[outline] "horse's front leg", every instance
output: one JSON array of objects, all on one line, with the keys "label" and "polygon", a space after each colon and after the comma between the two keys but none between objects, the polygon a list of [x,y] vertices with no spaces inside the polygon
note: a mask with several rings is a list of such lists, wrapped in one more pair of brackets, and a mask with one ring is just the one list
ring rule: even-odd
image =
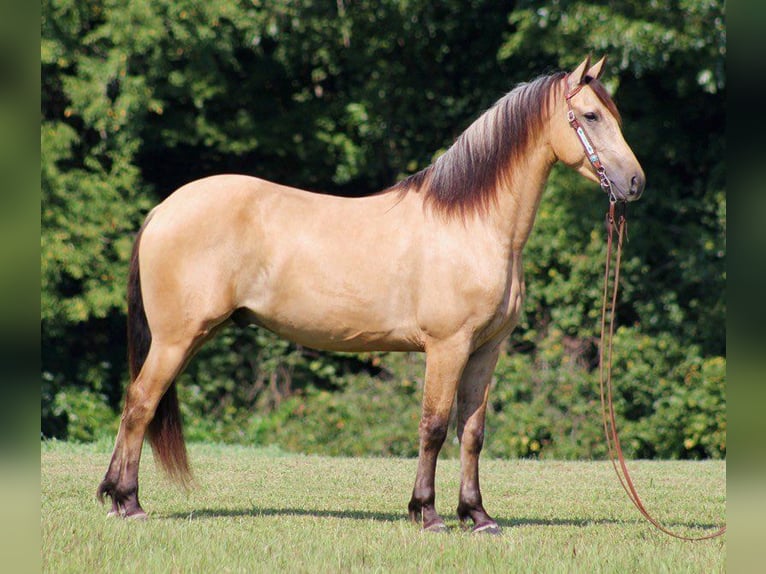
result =
[{"label": "horse's front leg", "polygon": [[496,522],[488,515],[483,506],[479,482],[479,457],[483,445],[486,408],[490,383],[499,354],[499,346],[477,350],[470,358],[463,372],[458,392],[458,435],[461,447],[460,453],[461,461],[461,480],[459,500],[457,511],[459,519],[463,523],[470,518],[473,522],[473,532],[499,533],[500,529]]},{"label": "horse's front leg", "polygon": [[447,435],[449,419],[457,387],[468,357],[468,342],[450,340],[431,344],[427,348],[426,370],[421,421],[419,427],[419,455],[416,479],[411,499],[408,506],[410,519],[421,524],[424,530],[439,531],[447,528],[435,508],[435,474],[438,454]]}]

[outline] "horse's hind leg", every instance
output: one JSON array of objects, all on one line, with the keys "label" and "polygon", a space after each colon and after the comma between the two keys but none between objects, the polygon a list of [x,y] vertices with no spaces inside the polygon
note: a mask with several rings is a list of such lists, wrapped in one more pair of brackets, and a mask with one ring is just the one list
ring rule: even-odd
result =
[{"label": "horse's hind leg", "polygon": [[447,435],[448,425],[455,394],[468,355],[466,342],[449,342],[443,341],[428,348],[427,355],[425,383],[421,421],[419,427],[420,442],[417,473],[414,488],[408,508],[411,521],[422,522],[423,530],[440,531],[446,528],[442,519],[437,513],[435,507],[435,474],[438,454]]},{"label": "horse's hind leg", "polygon": [[483,506],[479,483],[479,457],[483,446],[485,417],[490,382],[498,357],[498,348],[490,349],[480,349],[471,356],[463,373],[458,391],[458,436],[460,441],[461,479],[459,502],[457,511],[460,521],[464,522],[470,518],[474,524],[473,532],[482,532],[499,533],[500,529],[496,522],[488,515]]},{"label": "horse's hind leg", "polygon": [[141,507],[138,498],[138,470],[143,442],[147,427],[154,417],[158,404],[187,360],[192,350],[192,345],[186,344],[166,345],[154,339],[140,374],[129,385],[126,394],[125,405],[112,457],[107,472],[97,491],[98,497],[103,500],[104,495],[111,497],[112,503],[110,514],[136,518],[145,518],[146,514]]}]

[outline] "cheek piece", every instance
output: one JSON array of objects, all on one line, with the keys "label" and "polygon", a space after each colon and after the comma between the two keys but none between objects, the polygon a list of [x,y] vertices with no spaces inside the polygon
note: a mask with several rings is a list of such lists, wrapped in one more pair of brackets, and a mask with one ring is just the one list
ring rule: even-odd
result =
[{"label": "cheek piece", "polygon": [[599,178],[600,185],[604,191],[608,196],[611,203],[618,202],[612,190],[611,183],[606,174],[606,170],[599,158],[597,153],[594,148],[583,127],[577,119],[570,101],[582,88],[586,84],[579,84],[565,95],[567,106],[567,118],[570,125],[574,130],[586,153],[586,156],[596,172]]}]

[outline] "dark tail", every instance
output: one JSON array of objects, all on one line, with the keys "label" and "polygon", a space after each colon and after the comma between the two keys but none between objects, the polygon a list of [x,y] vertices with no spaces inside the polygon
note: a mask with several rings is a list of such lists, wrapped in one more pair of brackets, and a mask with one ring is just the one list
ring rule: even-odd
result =
[{"label": "dark tail", "polygon": [[[148,435],[156,460],[173,480],[187,487],[191,480],[191,475],[184,438],[175,381],[173,381],[159,402],[154,417],[148,427]],[[138,254],[142,233],[149,219],[138,232],[133,248],[130,264],[128,284],[128,320],[127,325],[128,357],[131,381],[135,381],[147,357],[152,341],[152,336],[148,324],[142,297]]]}]

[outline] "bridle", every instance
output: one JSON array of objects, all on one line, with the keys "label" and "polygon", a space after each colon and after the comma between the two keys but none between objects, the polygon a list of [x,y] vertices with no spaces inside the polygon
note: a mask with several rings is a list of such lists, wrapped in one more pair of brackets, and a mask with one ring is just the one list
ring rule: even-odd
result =
[{"label": "bridle", "polygon": [[[598,175],[602,189],[608,194],[609,204],[606,216],[607,236],[607,250],[605,268],[601,320],[601,331],[599,349],[599,381],[604,431],[610,460],[621,484],[631,501],[639,511],[651,524],[664,533],[675,538],[688,541],[697,541],[715,538],[727,532],[725,525],[713,533],[699,537],[690,537],[678,534],[665,527],[647,511],[639,495],[629,474],[617,431],[613,397],[612,372],[613,343],[623,241],[627,234],[626,202],[617,200],[614,194],[604,166],[601,162],[595,149],[571,107],[570,99],[580,91],[585,84],[581,83],[566,94],[567,118],[579,139],[591,164]],[[613,256],[615,231],[617,235],[616,252]],[[609,286],[611,277],[612,284],[611,296]],[[612,273],[611,264],[615,260],[614,269]]]},{"label": "bridle", "polygon": [[570,101],[586,84],[580,83],[565,94],[565,99],[567,106],[567,118],[571,127],[574,129],[586,153],[586,156],[596,172],[599,178],[600,185],[605,192],[609,196],[610,203],[615,204],[617,200],[612,190],[611,183],[606,174],[606,170],[585,131],[576,116]]}]

